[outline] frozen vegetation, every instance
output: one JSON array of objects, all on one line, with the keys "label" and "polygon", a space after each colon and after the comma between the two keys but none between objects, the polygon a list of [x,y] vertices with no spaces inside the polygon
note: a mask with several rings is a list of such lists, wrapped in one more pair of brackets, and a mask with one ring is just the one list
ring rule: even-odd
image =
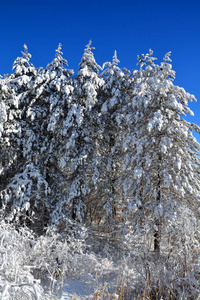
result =
[{"label": "frozen vegetation", "polygon": [[67,67],[67,62],[63,57],[60,43],[53,61],[44,68],[35,68],[30,61],[31,57],[25,44],[21,57],[17,58],[13,65],[13,73],[0,78],[0,296],[1,300],[16,299],[102,299],[196,300],[199,296],[199,218],[200,175],[199,144],[193,136],[193,131],[200,133],[200,128],[193,123],[187,122],[184,117],[188,114],[194,115],[188,106],[188,101],[196,101],[195,97],[180,87],[174,85],[175,73],[172,69],[169,51],[160,64],[156,64],[152,49],[146,54],[138,57],[138,69],[132,71],[118,66],[119,62],[115,51],[112,61],[104,63],[102,67],[96,63],[90,41],[86,47],[82,57],[77,75]]}]

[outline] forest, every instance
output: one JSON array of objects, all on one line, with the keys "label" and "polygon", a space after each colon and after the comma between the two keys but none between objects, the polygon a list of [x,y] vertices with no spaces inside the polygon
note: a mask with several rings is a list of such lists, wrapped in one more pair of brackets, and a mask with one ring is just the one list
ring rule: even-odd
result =
[{"label": "forest", "polygon": [[[31,56],[25,44],[22,53],[13,63],[13,73],[0,76],[0,295],[0,299],[86,299],[197,300],[200,292],[199,248],[200,186],[200,162],[199,157],[200,145],[192,133],[200,133],[199,126],[186,120],[187,114],[194,115],[187,102],[197,101],[195,97],[173,83],[175,76],[171,63],[170,52],[166,53],[161,64],[157,64],[151,48],[147,54],[138,55],[137,67],[133,72],[119,66],[116,50],[111,62],[105,62],[102,67],[95,61],[91,41],[85,48],[76,74],[68,66],[67,60],[63,58],[61,43],[57,48],[54,60],[45,67],[35,68],[31,61]],[[70,279],[82,281],[89,287],[83,296],[76,294],[65,296],[65,285]]]}]

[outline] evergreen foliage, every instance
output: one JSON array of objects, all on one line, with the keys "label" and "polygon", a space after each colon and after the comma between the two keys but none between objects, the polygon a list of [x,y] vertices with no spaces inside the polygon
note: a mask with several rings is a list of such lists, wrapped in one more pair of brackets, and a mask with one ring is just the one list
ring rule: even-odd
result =
[{"label": "evergreen foliage", "polygon": [[[197,125],[187,122],[184,117],[188,114],[194,115],[188,106],[188,101],[196,101],[195,97],[186,92],[183,88],[174,85],[175,74],[170,63],[170,52],[166,54],[160,65],[155,63],[152,49],[146,55],[138,56],[139,69],[132,72],[126,69],[120,69],[116,51],[111,62],[104,63],[102,68],[96,63],[90,41],[84,50],[77,75],[71,70],[66,68],[68,64],[64,57],[59,43],[54,60],[45,68],[35,68],[30,62],[31,57],[25,44],[21,57],[17,58],[13,65],[13,73],[0,78],[0,195],[1,219],[9,223],[14,223],[16,227],[27,226],[40,236],[52,226],[58,233],[72,234],[76,239],[81,225],[93,231],[98,229],[99,235],[109,234],[121,243],[136,258],[139,253],[144,255],[144,269],[151,253],[164,262],[159,271],[165,278],[168,271],[179,276],[185,282],[188,274],[194,274],[197,266],[199,245],[198,228],[200,181],[199,173],[200,165],[199,157],[200,145],[193,136],[193,131],[200,133],[200,129]],[[180,264],[175,274],[169,266],[173,256],[173,262],[170,266]]]}]

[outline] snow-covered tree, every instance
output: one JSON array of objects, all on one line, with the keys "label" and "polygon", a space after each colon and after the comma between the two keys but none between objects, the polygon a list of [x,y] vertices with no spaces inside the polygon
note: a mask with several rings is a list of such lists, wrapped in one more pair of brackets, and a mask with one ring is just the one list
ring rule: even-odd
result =
[{"label": "snow-covered tree", "polygon": [[68,158],[69,152],[70,137],[69,134],[68,129],[71,125],[71,116],[73,115],[72,100],[72,96],[74,88],[73,70],[65,69],[68,65],[67,61],[63,58],[61,50],[61,44],[59,44],[54,60],[49,64],[47,65],[46,74],[51,79],[47,85],[50,94],[46,100],[49,106],[49,111],[46,130],[46,139],[49,144],[47,166],[47,180],[51,187],[51,222],[60,226],[63,222],[67,223],[68,218],[66,206],[67,198],[67,189],[69,172],[71,172],[68,165],[70,162]]},{"label": "snow-covered tree", "polygon": [[38,82],[38,72],[29,61],[31,56],[28,52],[28,48],[24,44],[24,49],[23,56],[16,59],[13,65],[14,74],[7,76],[3,79],[2,87],[8,89],[8,94],[6,98],[4,97],[7,108],[7,116],[2,137],[2,145],[7,145],[7,154],[4,153],[2,158],[4,166],[2,173],[3,185],[1,189],[1,201],[7,212],[9,212],[9,217],[11,220],[16,219],[17,223],[23,215],[27,218],[31,217],[38,205],[38,201],[47,191],[47,184],[37,160],[39,153],[39,145],[38,124],[36,125],[34,121],[38,117],[37,112],[33,110],[33,105],[37,98],[34,92],[36,86],[41,85]]},{"label": "snow-covered tree", "polygon": [[103,221],[107,223],[108,227],[114,225],[118,212],[117,211],[119,207],[119,202],[121,202],[121,191],[118,179],[120,175],[121,156],[119,144],[121,139],[122,125],[124,120],[123,107],[125,104],[126,92],[124,72],[118,67],[119,60],[117,58],[117,54],[115,50],[112,63],[107,62],[102,66],[106,69],[101,73],[101,77],[104,79],[104,83],[100,97],[100,103],[101,107],[98,120],[98,134],[96,142],[96,146],[98,150],[99,156],[97,189],[98,187],[98,194],[97,194],[99,203],[102,203],[102,208],[101,212]]},{"label": "snow-covered tree", "polygon": [[[176,218],[177,214],[181,218],[185,219],[183,207],[187,207],[191,215],[195,216],[195,212],[199,198],[199,165],[198,154],[200,147],[192,133],[193,129],[199,131],[199,127],[186,121],[183,117],[188,113],[194,115],[188,106],[188,101],[196,101],[194,96],[186,93],[184,89],[174,85],[175,72],[171,70],[170,57],[170,53],[167,53],[161,65],[155,65],[151,49],[148,54],[139,57],[140,70],[135,75],[135,79],[136,83],[133,89],[132,105],[134,110],[132,126],[132,132],[126,136],[124,143],[126,154],[124,158],[124,168],[125,172],[123,185],[125,194],[124,211],[125,219],[132,223],[135,232],[141,235],[143,238],[147,236],[152,242],[151,248],[156,252],[160,253],[162,246],[165,247],[166,237],[163,230],[170,224],[174,231],[173,238],[168,238],[168,242],[171,248],[174,242],[171,240],[178,238],[179,234]],[[191,232],[186,234],[191,234],[191,241],[194,237],[194,232],[192,229]]]},{"label": "snow-covered tree", "polygon": [[95,148],[94,139],[97,134],[94,122],[96,122],[94,114],[95,108],[98,102],[98,91],[103,84],[103,80],[98,77],[98,71],[100,67],[97,64],[92,53],[91,42],[86,47],[80,63],[77,76],[74,80],[74,87],[72,96],[68,102],[68,109],[62,122],[61,133],[65,141],[62,147],[62,154],[60,158],[60,164],[66,177],[66,185],[65,196],[59,210],[62,211],[70,218],[78,221],[85,220],[85,216],[88,212],[88,206],[90,205],[89,196],[91,193],[91,187],[95,185],[95,180],[92,171],[95,159],[92,162],[92,155],[94,154]]}]

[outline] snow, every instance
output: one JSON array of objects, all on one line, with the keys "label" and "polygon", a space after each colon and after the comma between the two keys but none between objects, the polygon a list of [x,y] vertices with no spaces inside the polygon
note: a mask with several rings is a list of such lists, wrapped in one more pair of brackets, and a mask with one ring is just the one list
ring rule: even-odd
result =
[{"label": "snow", "polygon": [[134,178],[137,179],[141,177],[142,175],[142,169],[141,169],[137,167],[136,167],[134,171]]},{"label": "snow", "polygon": [[60,284],[58,291],[56,291],[57,286],[56,283],[53,289],[49,287],[49,283],[47,282],[42,282],[42,284],[44,288],[47,292],[47,296],[49,293],[49,288],[51,291],[52,295],[56,295],[56,297],[60,297],[58,298],[64,300],[68,300],[72,299],[72,296],[74,296],[73,300],[85,299],[89,292],[90,287],[89,287],[87,283],[77,279],[70,279],[66,280]]},{"label": "snow", "polygon": [[66,162],[64,158],[62,157],[61,156],[60,162],[60,166],[62,169],[66,166]]},{"label": "snow", "polygon": [[[171,69],[169,52],[161,65],[155,65],[152,49],[147,54],[138,57],[140,66],[139,71],[129,72],[121,69],[117,66],[119,62],[115,51],[112,63],[105,64],[106,69],[99,75],[101,68],[95,61],[90,42],[86,47],[79,68],[77,76],[72,77],[72,72],[64,67],[68,62],[62,58],[61,43],[56,51],[56,58],[45,68],[38,69],[31,65],[28,48],[24,45],[23,57],[16,59],[13,66],[15,72],[0,80],[1,93],[0,108],[0,135],[2,148],[0,172],[3,180],[0,196],[2,204],[0,215],[8,221],[14,221],[17,228],[0,220],[0,291],[5,299],[11,297],[7,294],[25,293],[25,299],[38,298],[43,289],[34,277],[39,274],[38,278],[50,278],[45,291],[55,294],[58,286],[58,295],[64,299],[70,299],[74,292],[81,298],[94,292],[99,288],[112,289],[117,286],[116,280],[127,277],[136,290],[139,286],[143,289],[149,284],[147,274],[151,270],[152,287],[156,286],[158,273],[167,277],[169,287],[174,285],[173,277],[181,283],[183,252],[191,246],[196,248],[195,229],[191,223],[196,217],[195,207],[199,198],[199,167],[198,152],[200,148],[191,131],[196,130],[200,132],[200,128],[184,120],[182,116],[193,113],[187,106],[189,101],[195,100],[193,96],[173,84],[174,73]],[[151,253],[156,230],[155,218],[162,220],[161,233],[162,260],[151,260]],[[47,233],[41,234],[44,225],[40,225],[40,234],[34,234],[20,223],[24,217],[27,225],[32,217],[37,222],[48,222]],[[188,276],[194,273],[194,249],[187,256]],[[83,220],[88,224],[88,236],[86,236]],[[47,220],[40,220],[43,210]],[[184,287],[192,285],[185,284],[186,276],[184,276]],[[54,286],[50,288],[50,283],[54,282]]]},{"label": "snow", "polygon": [[108,111],[107,104],[106,102],[105,102],[102,107],[101,110],[102,113],[106,113]]},{"label": "snow", "polygon": [[176,165],[179,171],[181,169],[182,163],[181,158],[178,158]]}]

